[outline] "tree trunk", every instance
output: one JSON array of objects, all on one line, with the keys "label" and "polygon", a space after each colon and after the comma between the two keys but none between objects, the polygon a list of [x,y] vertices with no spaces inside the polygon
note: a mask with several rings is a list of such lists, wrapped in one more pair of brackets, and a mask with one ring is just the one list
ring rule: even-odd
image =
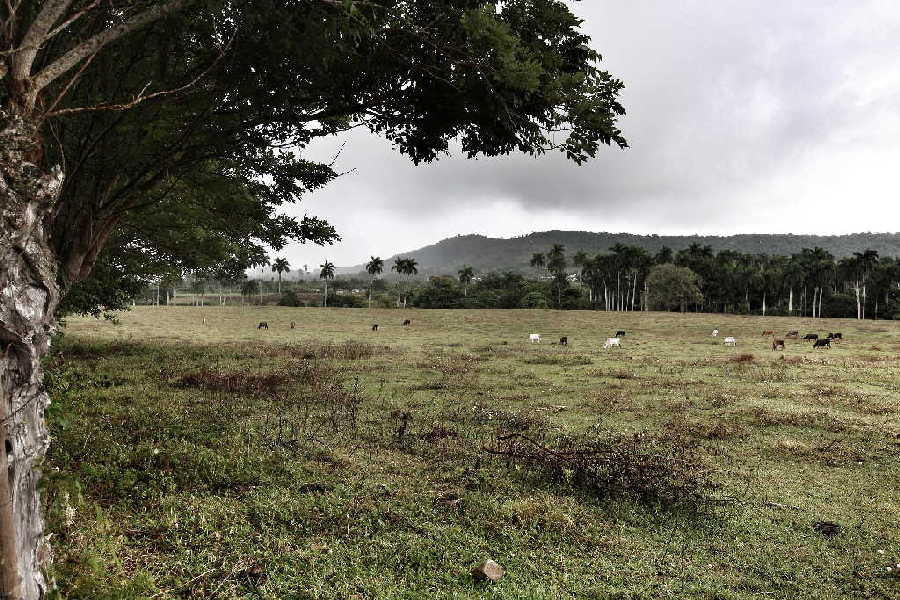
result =
[{"label": "tree trunk", "polygon": [[327,293],[328,289],[327,284],[327,278],[323,281],[325,282],[324,287],[324,292],[323,307],[327,307]]},{"label": "tree trunk", "polygon": [[863,284],[863,305],[862,303],[863,311],[863,319],[867,318],[866,317],[866,286],[867,285]]},{"label": "tree trunk", "polygon": [[631,301],[631,310],[634,311],[635,300],[636,296],[637,274],[635,271],[633,278],[632,288]]},{"label": "tree trunk", "polygon": [[50,440],[43,416],[49,399],[43,388],[41,359],[49,350],[60,293],[57,281],[57,262],[48,239],[52,212],[63,182],[63,174],[59,167],[44,172],[26,158],[38,144],[37,130],[18,117],[0,114],[0,266],[0,408],[0,419],[5,423],[3,448],[0,452],[0,471],[7,467],[0,489],[0,576],[0,596],[12,599],[35,599],[43,597],[47,589],[43,568],[49,556],[49,545],[45,537],[38,490],[40,473],[35,467],[45,455]]},{"label": "tree trunk", "polygon": [[857,283],[854,287],[856,303],[857,307],[857,318],[858,320],[862,318],[862,314],[860,300],[860,288],[857,281]]},{"label": "tree trunk", "polygon": [[620,274],[621,273],[617,272],[617,284],[616,288],[615,311],[621,311],[621,303],[620,280]]},{"label": "tree trunk", "polygon": [[789,294],[789,305],[788,309],[791,316],[793,316],[793,289],[791,286]]}]

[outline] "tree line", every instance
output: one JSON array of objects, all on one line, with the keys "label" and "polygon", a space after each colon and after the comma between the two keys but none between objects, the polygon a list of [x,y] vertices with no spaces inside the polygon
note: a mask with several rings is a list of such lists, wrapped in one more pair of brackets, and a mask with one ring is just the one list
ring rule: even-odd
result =
[{"label": "tree line", "polygon": [[[278,258],[271,262],[271,270],[278,275],[277,297],[267,300],[290,306],[462,308],[535,308],[634,311],[656,310],[815,317],[900,318],[900,258],[882,257],[871,249],[838,259],[822,248],[805,249],[790,256],[743,253],[730,250],[714,252],[710,246],[695,244],[677,252],[665,247],[653,254],[640,247],[616,244],[606,252],[592,256],[580,251],[568,256],[563,245],[555,244],[545,252],[532,254],[530,275],[512,271],[478,273],[471,265],[462,265],[454,275],[432,276],[425,280],[412,279],[419,273],[415,258],[396,257],[388,271],[401,276],[391,283],[382,278],[386,268],[385,260],[373,255],[365,265],[365,275],[335,277],[335,264],[327,260],[320,266],[319,277],[324,283],[324,290],[310,282],[292,282],[282,295],[281,274],[291,271],[286,259]],[[263,296],[260,284],[240,272],[239,279],[217,279],[214,273],[195,274],[187,288],[196,291],[216,280],[219,287],[239,288],[246,297]],[[152,297],[153,288],[143,294]]]},{"label": "tree line", "polygon": [[641,247],[618,244],[593,257],[581,251],[567,257],[563,245],[555,244],[546,253],[535,253],[530,262],[540,275],[531,279],[514,272],[475,274],[470,266],[460,270],[459,278],[435,277],[419,286],[413,297],[413,305],[431,308],[469,307],[474,308],[525,308],[590,309],[612,311],[665,310],[821,317],[900,318],[900,259],[880,256],[877,251],[867,250],[840,259],[820,247],[805,249],[789,256],[743,253],[730,250],[716,252],[708,245],[695,244],[677,252],[665,247],[652,255]]}]

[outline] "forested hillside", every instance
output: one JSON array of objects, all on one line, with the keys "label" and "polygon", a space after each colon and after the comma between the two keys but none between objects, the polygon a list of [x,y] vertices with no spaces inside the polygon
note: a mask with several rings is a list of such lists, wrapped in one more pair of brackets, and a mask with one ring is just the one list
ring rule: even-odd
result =
[{"label": "forested hillside", "polygon": [[[730,236],[646,236],[623,233],[601,233],[570,231],[545,231],[508,239],[494,238],[478,235],[463,235],[443,240],[435,244],[397,255],[416,259],[420,274],[455,274],[461,265],[470,265],[479,271],[528,271],[531,256],[555,244],[563,245],[570,254],[581,251],[591,254],[604,253],[617,244],[640,247],[652,254],[666,246],[677,252],[695,243],[711,247],[713,251],[730,250],[743,253],[787,256],[801,252],[803,248],[823,248],[838,258],[871,249],[877,251],[881,257],[900,257],[900,233],[859,233],[836,236],[777,234],[746,234]],[[363,270],[361,265],[341,270],[347,272],[358,272]],[[394,262],[392,257],[385,262]]]}]

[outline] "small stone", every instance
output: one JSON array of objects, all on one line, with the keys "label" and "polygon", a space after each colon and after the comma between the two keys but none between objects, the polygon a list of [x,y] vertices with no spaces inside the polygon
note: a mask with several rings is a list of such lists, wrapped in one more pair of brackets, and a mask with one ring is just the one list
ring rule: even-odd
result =
[{"label": "small stone", "polygon": [[475,581],[488,581],[495,582],[500,580],[505,575],[505,571],[499,564],[489,558],[481,565],[474,568],[471,572]]}]

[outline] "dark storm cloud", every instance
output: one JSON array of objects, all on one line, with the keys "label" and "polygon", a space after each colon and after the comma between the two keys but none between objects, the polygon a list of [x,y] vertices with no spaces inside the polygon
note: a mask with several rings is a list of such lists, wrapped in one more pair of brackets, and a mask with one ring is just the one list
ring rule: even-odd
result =
[{"label": "dark storm cloud", "polygon": [[[577,168],[557,154],[536,158],[519,156],[468,161],[456,155],[417,169],[381,140],[359,131],[351,135],[338,165],[357,169],[306,200],[303,209],[334,221],[345,237],[343,246],[328,253],[346,265],[374,252],[386,255],[463,232],[509,235],[547,228],[628,229],[638,232],[836,231],[888,228],[883,217],[869,222],[844,218],[848,193],[884,212],[900,180],[891,165],[896,163],[900,138],[900,75],[895,62],[900,53],[900,5],[886,2],[757,2],[708,0],[704,2],[585,1],[571,5],[585,20],[584,26],[605,58],[603,66],[627,83],[622,99],[629,113],[621,125],[632,147],[628,150],[606,149],[591,163]],[[328,156],[340,142],[335,140],[313,150],[318,157]]]}]

